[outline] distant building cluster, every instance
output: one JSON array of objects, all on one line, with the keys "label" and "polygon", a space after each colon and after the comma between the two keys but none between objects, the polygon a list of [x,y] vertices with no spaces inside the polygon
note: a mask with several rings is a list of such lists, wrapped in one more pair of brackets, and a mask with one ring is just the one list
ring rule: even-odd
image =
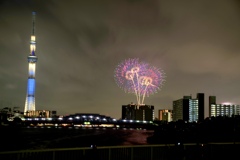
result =
[{"label": "distant building cluster", "polygon": [[217,104],[216,101],[216,96],[209,96],[209,117],[226,116],[230,117],[234,115],[240,115],[240,105],[237,105],[229,103]]},{"label": "distant building cluster", "polygon": [[192,98],[192,96],[185,96],[182,98],[178,100],[173,101],[173,121],[181,120],[189,122],[193,122],[202,121],[204,120],[204,93],[198,93],[196,98]]},{"label": "distant building cluster", "polygon": [[[204,93],[197,93],[196,98],[194,98],[190,95],[191,96],[184,96],[178,100],[174,100],[172,104],[172,109],[160,109],[157,113],[159,117],[155,118],[154,106],[145,104],[139,105],[132,103],[126,105],[122,105],[122,115],[120,119],[125,120],[153,121],[157,119],[161,121],[165,121],[168,122],[182,120],[186,122],[199,122],[204,120],[205,114],[204,116],[205,100]],[[0,110],[1,119],[5,118],[13,119],[17,117],[32,117],[45,118],[60,117],[57,115],[57,111],[43,110],[28,110],[25,112],[20,111],[19,107],[12,107],[14,108],[6,107]],[[240,105],[233,104],[229,103],[217,104],[216,101],[216,96],[209,96],[209,117],[213,117],[224,116],[231,117],[236,115],[240,115]]]},{"label": "distant building cluster", "polygon": [[[196,98],[192,98],[192,96],[183,96],[183,98],[176,100],[173,101],[173,103],[172,110],[159,110],[158,113],[158,119],[162,121],[168,121],[166,122],[182,120],[186,122],[196,122],[203,121],[205,116],[204,114],[205,102],[204,93],[197,93],[197,94]],[[209,96],[209,117],[225,116],[230,117],[236,115],[240,115],[240,105],[233,104],[229,103],[217,104],[216,101],[216,96]]]},{"label": "distant building cluster", "polygon": [[30,111],[32,110],[28,111],[24,114],[28,117],[37,117],[48,118],[58,116],[56,114],[58,113],[56,111],[44,110],[38,110],[32,111],[34,110]]}]

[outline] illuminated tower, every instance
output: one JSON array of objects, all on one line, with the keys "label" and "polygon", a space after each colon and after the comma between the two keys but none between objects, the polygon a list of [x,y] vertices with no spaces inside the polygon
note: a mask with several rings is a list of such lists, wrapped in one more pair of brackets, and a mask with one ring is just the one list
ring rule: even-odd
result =
[{"label": "illuminated tower", "polygon": [[36,47],[35,27],[35,18],[36,12],[32,12],[32,33],[30,43],[30,53],[28,57],[28,74],[27,91],[25,104],[24,113],[25,115],[27,111],[35,111],[35,77],[35,73],[36,67],[37,57],[35,53]]}]

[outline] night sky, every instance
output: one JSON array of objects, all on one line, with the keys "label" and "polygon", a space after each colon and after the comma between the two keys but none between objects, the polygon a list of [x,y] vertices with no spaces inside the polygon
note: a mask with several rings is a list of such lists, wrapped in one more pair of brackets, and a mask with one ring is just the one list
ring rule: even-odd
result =
[{"label": "night sky", "polygon": [[156,113],[159,109],[172,109],[172,102],[186,95],[191,95],[195,99],[197,93],[205,93],[205,117],[208,117],[208,96],[213,95],[217,97],[217,103],[230,102],[240,105],[240,44],[240,2],[236,0],[170,0],[88,0],[84,1],[76,0],[67,1],[59,0],[0,0],[0,108],[18,106],[23,111],[25,102],[27,85],[28,71],[27,57],[30,52],[29,45],[32,27],[32,11],[36,11],[36,27],[35,31],[37,44],[36,53],[38,60],[36,70],[36,109],[56,110],[58,114],[91,113],[97,113],[117,118],[121,118],[121,106],[137,101],[134,94],[125,93],[116,83],[114,79],[114,71],[118,64],[126,59],[136,58],[163,70],[166,74],[166,80],[161,90],[157,93],[145,98],[145,104],[154,105]]}]

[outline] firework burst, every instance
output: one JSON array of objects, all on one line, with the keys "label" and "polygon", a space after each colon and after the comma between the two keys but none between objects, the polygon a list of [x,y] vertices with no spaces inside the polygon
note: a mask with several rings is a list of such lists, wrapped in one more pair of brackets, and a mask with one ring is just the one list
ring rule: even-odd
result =
[{"label": "firework burst", "polygon": [[116,67],[115,72],[114,78],[118,86],[122,89],[127,93],[134,93],[136,96],[138,105],[139,104],[143,104],[144,102],[145,96],[148,96],[155,93],[159,90],[160,90],[165,80],[165,73],[161,70],[148,64],[143,62],[139,62],[139,59],[127,59],[122,62]]}]

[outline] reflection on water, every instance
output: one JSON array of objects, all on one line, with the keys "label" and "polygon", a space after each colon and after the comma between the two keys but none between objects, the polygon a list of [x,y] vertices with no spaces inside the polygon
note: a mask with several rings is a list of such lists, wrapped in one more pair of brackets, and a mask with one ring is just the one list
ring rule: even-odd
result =
[{"label": "reflection on water", "polygon": [[27,128],[1,128],[1,132],[2,136],[7,141],[1,142],[0,151],[20,150],[35,149],[60,148],[88,147],[92,145],[103,146],[130,145],[136,145],[147,144],[147,137],[152,135],[153,131],[151,130],[118,128],[85,128],[73,127],[69,128],[69,127],[65,128],[39,127],[29,127]]}]

